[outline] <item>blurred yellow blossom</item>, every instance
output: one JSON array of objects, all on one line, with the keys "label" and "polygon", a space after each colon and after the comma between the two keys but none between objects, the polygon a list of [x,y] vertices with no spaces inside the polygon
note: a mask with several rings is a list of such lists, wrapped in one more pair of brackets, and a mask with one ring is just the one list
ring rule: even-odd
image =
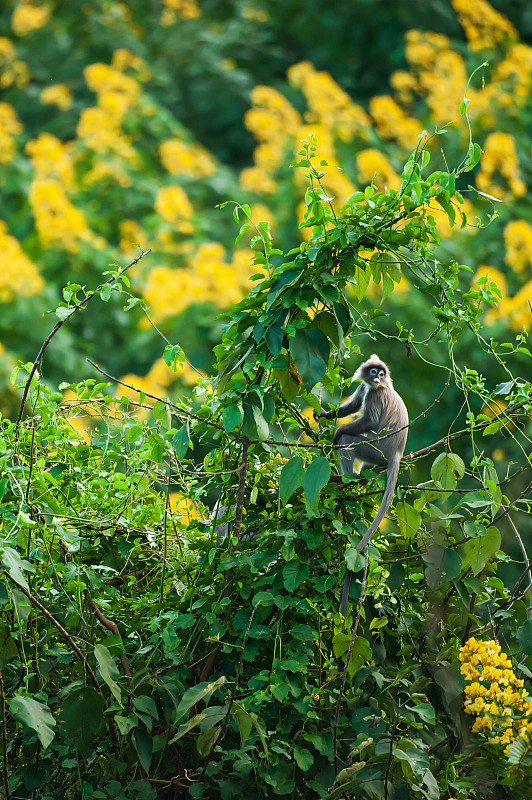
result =
[{"label": "blurred yellow blossom", "polygon": [[418,88],[418,82],[411,72],[403,70],[397,70],[390,76],[390,84],[394,90],[398,99],[402,103],[411,103],[414,98],[413,92]]},{"label": "blurred yellow blossom", "polygon": [[201,16],[201,12],[197,2],[197,0],[163,0],[164,5],[170,10],[176,12],[179,17],[183,19],[193,19]]},{"label": "blurred yellow blossom", "polygon": [[36,179],[53,178],[58,180],[67,191],[72,189],[74,185],[74,174],[72,158],[72,144],[62,142],[50,133],[41,133],[37,139],[29,141],[26,145],[26,152],[30,156]]},{"label": "blurred yellow blossom", "polygon": [[370,148],[358,152],[356,158],[356,165],[360,183],[370,183],[373,179],[376,186],[382,190],[386,186],[390,189],[398,189],[402,180],[383,153],[376,149]]},{"label": "blurred yellow blossom", "polygon": [[191,233],[193,229],[193,225],[190,221],[193,215],[193,208],[183,188],[177,185],[160,187],[156,196],[155,207],[156,212],[168,222],[176,225],[178,232],[186,234]]},{"label": "blurred yellow blossom", "polygon": [[[142,228],[136,220],[128,219],[124,219],[119,223],[120,239],[119,244],[120,250],[130,258],[136,257],[139,253],[139,247],[146,250],[150,247],[148,234]],[[137,265],[128,273],[135,275],[134,271],[141,266]]]},{"label": "blurred yellow blossom", "polygon": [[506,17],[497,11],[485,0],[450,0],[453,6],[466,35],[470,48],[474,51],[493,48],[499,43],[508,38],[519,39],[516,29]]},{"label": "blurred yellow blossom", "polygon": [[102,247],[106,244],[103,239],[95,236],[88,226],[83,212],[69,201],[60,183],[52,179],[35,179],[31,185],[29,195],[30,204],[34,215],[36,228],[43,247],[56,246],[71,252],[77,252],[82,241],[89,243],[96,247]]},{"label": "blurred yellow blossom", "polygon": [[170,510],[178,516],[181,523],[185,525],[189,524],[193,518],[201,518],[201,513],[192,499],[183,496],[180,492],[171,492],[169,495]]},{"label": "blurred yellow blossom", "polygon": [[83,181],[86,186],[91,186],[106,181],[110,183],[113,182],[124,188],[130,187],[133,182],[133,178],[124,168],[124,163],[122,159],[116,158],[108,158],[108,159],[96,162],[92,168],[84,175]]},{"label": "blurred yellow blossom", "polygon": [[502,296],[505,297],[507,293],[507,287],[506,278],[503,272],[495,267],[487,265],[480,265],[474,275],[472,280],[472,284],[476,284],[479,279],[486,277],[495,284],[501,292]]},{"label": "blurred yellow blossom", "polygon": [[293,134],[301,121],[299,113],[281,93],[271,87],[258,85],[253,88],[251,95],[253,107],[245,113],[245,125],[255,136],[260,141],[267,141],[284,135]]},{"label": "blurred yellow blossom", "polygon": [[48,20],[52,10],[50,5],[42,5],[36,4],[28,0],[19,0],[13,12],[11,19],[11,25],[14,33],[18,36],[24,36],[44,26]]},{"label": "blurred yellow blossom", "polygon": [[116,120],[106,111],[102,108],[94,107],[87,107],[81,112],[77,128],[77,135],[90,149],[102,154],[112,152],[129,161],[134,162],[138,156],[130,141],[122,132]]},{"label": "blurred yellow blossom", "polygon": [[235,251],[231,262],[227,262],[225,249],[219,242],[207,242],[201,244],[189,260],[189,267],[182,269],[171,269],[165,266],[157,266],[148,273],[143,295],[151,309],[150,313],[156,321],[179,314],[193,303],[210,302],[219,307],[226,308],[239,301],[248,290],[248,280],[255,270],[252,261],[252,255],[249,249]]},{"label": "blurred yellow blossom", "polygon": [[258,166],[243,168],[239,178],[240,188],[245,192],[251,192],[261,194],[270,194],[275,192],[276,188],[276,183],[270,176],[266,170]]},{"label": "blurred yellow blossom", "polygon": [[10,302],[15,297],[35,295],[44,289],[44,282],[36,266],[25,253],[16,238],[8,234],[7,226],[4,221],[0,219],[0,251],[2,255],[2,268],[0,272],[0,302]]},{"label": "blurred yellow blossom", "polygon": [[413,149],[421,132],[421,124],[416,120],[409,117],[390,95],[386,95],[372,97],[369,104],[370,113],[374,120],[378,133],[385,138],[395,140],[403,147],[409,150]]},{"label": "blurred yellow blossom", "polygon": [[69,389],[64,392],[63,399],[68,411],[72,411],[66,418],[69,425],[88,443],[90,443],[90,432],[93,426],[93,417],[98,416],[98,412],[92,409],[90,403],[81,403],[73,390]]},{"label": "blurred yellow blossom", "polygon": [[291,85],[300,88],[305,96],[310,111],[309,122],[314,121],[335,131],[343,141],[349,141],[356,134],[366,135],[371,123],[370,119],[362,107],[354,103],[350,97],[336,82],[328,72],[315,70],[311,62],[305,61],[294,65],[288,69],[287,75]]},{"label": "blurred yellow blossom", "polygon": [[61,111],[69,110],[72,106],[72,97],[70,89],[66,84],[55,84],[41,89],[40,98],[41,102],[46,105],[56,105]]},{"label": "blurred yellow blossom", "polygon": [[428,31],[411,30],[406,33],[406,57],[412,66],[416,78],[418,94],[424,95],[433,117],[437,122],[445,123],[457,118],[459,104],[463,98],[463,92],[468,77],[463,57],[450,48],[450,43],[446,36]]},{"label": "blurred yellow blossom", "polygon": [[198,177],[207,176],[213,174],[216,168],[214,160],[210,154],[198,144],[190,144],[178,139],[173,139],[160,143],[159,152],[162,164],[168,171],[171,175],[186,175],[192,177]]},{"label": "blurred yellow blossom", "polygon": [[130,50],[126,48],[119,48],[113,52],[111,67],[124,73],[127,69],[135,70],[140,81],[144,82],[150,79],[151,75],[146,63],[140,56],[136,55]]},{"label": "blurred yellow blossom", "polygon": [[8,103],[0,102],[0,164],[7,164],[13,157],[15,153],[15,142],[13,137],[21,133],[23,129],[12,106]]},{"label": "blurred yellow blossom", "polygon": [[256,7],[253,2],[245,4],[242,8],[241,13],[243,18],[248,20],[260,22],[264,22],[269,21],[270,17],[266,9]]},{"label": "blurred yellow blossom", "polygon": [[12,42],[7,37],[0,37],[0,88],[5,89],[13,85],[22,88],[26,86],[30,79],[30,72],[27,64],[16,57],[16,50]]},{"label": "blurred yellow blossom", "polygon": [[525,220],[521,219],[512,221],[505,226],[504,233],[504,237],[506,248],[505,262],[515,270],[519,272],[532,265],[532,225]]},{"label": "blurred yellow blossom", "polygon": [[[509,133],[497,131],[488,135],[484,148],[484,154],[480,163],[480,169],[477,176],[477,188],[500,199],[506,199],[512,194],[516,196],[523,196],[526,191],[526,184],[521,178],[518,158],[514,139]],[[494,180],[502,177],[509,188],[509,192],[505,191],[504,187]]]},{"label": "blurred yellow blossom", "polygon": [[[451,227],[448,215],[437,205],[430,208],[436,222],[436,231],[443,240],[451,237],[456,234],[471,233],[476,226],[475,221],[475,210],[473,205],[468,198],[463,198],[462,204],[453,203],[456,212],[455,225]],[[465,227],[461,229],[462,219],[462,213],[466,216],[468,221]]]}]

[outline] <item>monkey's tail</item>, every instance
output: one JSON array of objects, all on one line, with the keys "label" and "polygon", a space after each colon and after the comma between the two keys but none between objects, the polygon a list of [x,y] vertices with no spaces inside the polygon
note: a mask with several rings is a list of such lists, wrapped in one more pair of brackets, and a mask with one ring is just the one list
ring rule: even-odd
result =
[{"label": "monkey's tail", "polygon": [[[356,546],[356,552],[360,553],[368,543],[379,526],[387,511],[391,503],[399,471],[401,457],[402,453],[395,453],[388,463],[387,474],[387,480],[385,490],[381,504],[373,521],[363,538]],[[346,570],[342,595],[341,608],[341,612],[345,617],[349,596],[349,591],[352,574],[350,570]]]}]

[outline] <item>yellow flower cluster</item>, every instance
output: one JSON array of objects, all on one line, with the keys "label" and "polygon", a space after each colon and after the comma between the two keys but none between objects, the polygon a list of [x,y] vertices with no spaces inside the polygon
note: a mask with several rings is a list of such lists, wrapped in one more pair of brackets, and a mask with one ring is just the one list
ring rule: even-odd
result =
[{"label": "yellow flower cluster", "polygon": [[24,36],[44,26],[50,17],[51,9],[51,5],[36,5],[30,0],[20,0],[17,4],[13,12],[11,20],[12,31],[18,36]]},{"label": "yellow flower cluster", "polygon": [[518,43],[510,47],[504,59],[495,67],[491,81],[485,88],[477,90],[470,86],[469,93],[471,100],[470,113],[471,117],[481,117],[486,127],[495,127],[498,109],[503,109],[506,114],[513,115],[518,115],[529,102],[530,83],[532,76],[532,47],[522,43]]},{"label": "yellow flower cluster", "polygon": [[267,185],[267,180],[282,161],[285,149],[290,138],[294,136],[301,122],[300,115],[284,96],[271,87],[258,85],[252,91],[252,98],[253,107],[246,112],[244,119],[245,125],[255,136],[260,143],[254,152],[255,172],[250,174],[244,173],[243,179],[248,185],[254,180],[258,186],[261,182]]},{"label": "yellow flower cluster", "polygon": [[418,82],[412,73],[404,70],[397,70],[390,76],[390,84],[394,90],[399,101],[404,104],[412,103],[414,98],[414,93],[418,88]]},{"label": "yellow flower cluster", "polygon": [[25,62],[16,58],[16,49],[10,40],[5,37],[0,37],[0,88],[5,89],[13,85],[22,88],[26,86],[30,79],[30,74],[28,66]]},{"label": "yellow flower cluster", "polygon": [[225,251],[222,245],[216,242],[201,244],[191,260],[188,269],[171,269],[165,266],[158,266],[150,271],[143,293],[153,316],[156,321],[179,314],[193,303],[210,302],[219,307],[226,308],[239,301],[248,288],[247,281],[254,270],[249,250],[235,250],[231,264],[225,260]]},{"label": "yellow flower cluster", "polygon": [[415,76],[415,89],[425,99],[435,121],[445,123],[458,116],[458,106],[462,99],[467,78],[466,69],[463,58],[450,48],[450,43],[446,36],[428,31],[411,30],[406,33],[406,58],[412,66]]},{"label": "yellow flower cluster", "polygon": [[375,185],[382,191],[386,185],[389,189],[398,189],[400,185],[401,181],[400,177],[394,169],[385,155],[377,149],[370,148],[358,152],[356,158],[356,165],[360,183],[370,183],[373,179]]},{"label": "yellow flower cluster", "polygon": [[70,252],[77,252],[82,241],[89,243],[96,247],[102,247],[106,244],[103,239],[94,235],[88,226],[83,212],[69,201],[62,186],[58,181],[48,178],[34,180],[30,187],[29,199],[35,219],[35,224],[43,247],[55,246]]},{"label": "yellow flower cluster", "polygon": [[13,157],[15,153],[15,144],[14,137],[22,132],[22,126],[18,119],[15,111],[11,105],[0,101],[0,164],[7,164]]},{"label": "yellow flower cluster", "polygon": [[142,58],[126,48],[119,48],[113,52],[111,67],[122,73],[128,70],[133,70],[140,81],[144,82],[150,79],[151,74],[145,62]]},{"label": "yellow flower cluster", "polygon": [[[499,131],[489,134],[486,140],[483,156],[480,163],[480,169],[477,176],[477,187],[482,191],[502,199],[506,199],[510,193],[516,196],[523,196],[526,191],[526,183],[521,179],[520,174],[519,162],[513,137],[508,133]],[[496,173],[504,179],[509,188],[509,192],[505,192],[503,186],[493,183]]]},{"label": "yellow flower cluster", "polygon": [[72,106],[72,95],[69,87],[65,84],[56,84],[43,88],[40,94],[40,100],[45,105],[56,105],[59,109],[64,111],[69,110]]},{"label": "yellow flower cluster", "polygon": [[2,268],[0,272],[0,302],[11,302],[15,296],[30,296],[41,292],[44,287],[44,282],[35,265],[24,252],[16,238],[8,234],[6,224],[0,219],[0,251],[2,255]]},{"label": "yellow flower cluster", "polygon": [[130,141],[122,132],[115,118],[108,111],[98,107],[88,107],[81,112],[77,127],[77,136],[91,149],[100,154],[116,153],[120,157],[130,161],[135,161],[137,154]]},{"label": "yellow flower cluster", "polygon": [[264,168],[257,166],[243,168],[239,178],[240,188],[245,192],[251,192],[259,194],[269,194],[274,193],[276,189],[276,185],[273,179]]},{"label": "yellow flower cluster", "polygon": [[162,164],[171,175],[184,175],[196,178],[210,175],[214,173],[216,167],[213,157],[203,148],[197,144],[190,144],[178,139],[172,139],[162,143],[159,148],[159,152]]},{"label": "yellow flower cluster", "polygon": [[88,87],[98,95],[98,105],[108,113],[112,114],[117,123],[121,123],[126,113],[138,100],[140,93],[140,86],[136,80],[113,67],[102,63],[94,63],[84,68],[84,76]]},{"label": "yellow flower cluster", "polygon": [[390,95],[374,96],[370,101],[369,107],[370,113],[374,120],[378,133],[387,139],[395,140],[403,147],[409,150],[414,148],[421,132],[421,126],[418,121],[408,116]]},{"label": "yellow flower cluster", "polygon": [[201,12],[198,6],[197,0],[163,0],[163,2],[169,12],[175,12],[176,15],[182,19],[193,19],[201,16]]},{"label": "yellow flower cluster", "polygon": [[526,221],[521,219],[512,221],[504,228],[504,236],[506,247],[506,251],[505,262],[516,271],[521,272],[528,266],[532,266],[532,226]]},{"label": "yellow flower cluster", "polygon": [[465,690],[466,699],[464,703],[465,712],[476,717],[472,731],[486,734],[489,742],[508,746],[514,740],[523,735],[527,738],[532,732],[532,703],[527,699],[529,695],[524,686],[524,681],[516,677],[510,660],[493,639],[485,642],[470,638],[460,649],[461,672],[466,682]]},{"label": "yellow flower cluster", "polygon": [[25,149],[31,159],[36,179],[52,178],[58,180],[66,191],[70,191],[74,186],[74,173],[71,153],[73,145],[62,142],[50,133],[43,133],[36,139],[28,142]]},{"label": "yellow flower cluster", "polygon": [[304,61],[290,67],[287,73],[290,84],[301,89],[306,99],[310,112],[306,117],[307,121],[317,123],[335,131],[343,141],[350,141],[356,133],[366,136],[371,122],[365,111],[358,105],[353,102],[349,96],[334,80],[328,72],[315,70],[314,66],[308,61]]},{"label": "yellow flower cluster", "polygon": [[183,234],[190,234],[193,230],[193,226],[191,220],[193,213],[193,208],[188,198],[186,193],[182,187],[176,185],[172,186],[161,187],[158,191],[155,203],[155,210],[164,220],[175,225],[178,231]]},{"label": "yellow flower cluster", "polygon": [[509,38],[518,39],[517,31],[507,18],[497,11],[485,0],[451,0],[453,6],[466,35],[470,48],[474,51],[493,48],[499,43]]}]

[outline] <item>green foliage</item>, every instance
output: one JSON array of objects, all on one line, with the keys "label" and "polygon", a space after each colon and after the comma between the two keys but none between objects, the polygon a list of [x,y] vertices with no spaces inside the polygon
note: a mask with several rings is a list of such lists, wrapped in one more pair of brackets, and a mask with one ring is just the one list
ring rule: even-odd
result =
[{"label": "green foliage", "polygon": [[[516,741],[508,753],[484,754],[463,715],[457,649],[470,634],[497,633],[530,676],[525,603],[502,569],[509,557],[500,548],[500,522],[530,503],[518,469],[502,477],[483,450],[483,433],[496,419],[475,408],[500,398],[501,387],[490,392],[482,375],[459,362],[463,338],[483,347],[479,303],[456,260],[439,261],[430,204],[437,201],[450,217],[460,205],[455,171],[428,173],[424,137],[404,167],[400,189],[356,193],[337,214],[323,191],[315,138],[303,144],[295,167],[306,174],[308,242],[283,254],[274,248],[267,227],[258,228],[253,260],[260,274],[251,292],[226,318],[222,340],[215,351],[219,371],[211,394],[205,382],[196,407],[155,399],[151,423],[135,416],[143,411],[127,398],[112,398],[108,385],[89,380],[74,387],[80,412],[97,414],[101,422],[89,439],[76,433],[74,411],[35,374],[31,384],[27,416],[19,426],[4,418],[0,435],[2,550],[1,692],[9,711],[2,730],[8,748],[3,773],[13,797],[32,791],[35,797],[77,796],[149,800],[158,796],[270,798],[280,796],[435,798],[455,794],[479,799],[506,796],[530,779],[528,747]],[[456,407],[453,433],[410,458],[414,483],[399,487],[398,519],[373,538],[365,556],[352,553],[374,513],[382,482],[377,472],[331,482],[332,425],[322,431],[311,424],[303,408],[320,409],[321,382],[331,400],[350,385],[343,362],[368,355],[382,337],[377,314],[358,311],[370,277],[383,284],[385,299],[404,273],[427,301],[432,335],[422,342],[408,320],[400,317],[391,341],[419,355],[410,381],[403,377],[407,406],[416,391],[416,372],[428,348],[436,349],[441,367],[463,397],[464,411]],[[502,419],[528,469],[526,423],[531,404],[529,382],[509,376]],[[338,613],[346,564],[355,573],[347,618]],[[499,344],[484,355],[505,367]],[[169,344],[164,359],[173,364],[182,352]],[[29,365],[13,378],[22,389]],[[64,300],[75,303],[77,288],[70,287]]]}]

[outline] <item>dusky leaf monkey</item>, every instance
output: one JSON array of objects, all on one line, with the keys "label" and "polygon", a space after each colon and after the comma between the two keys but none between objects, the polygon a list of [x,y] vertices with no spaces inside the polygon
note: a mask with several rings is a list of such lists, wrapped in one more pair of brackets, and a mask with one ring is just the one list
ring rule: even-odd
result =
[{"label": "dusky leaf monkey", "polygon": [[[341,417],[360,412],[355,421],[338,426],[334,438],[334,444],[338,446],[342,473],[354,473],[354,460],[361,461],[360,471],[366,467],[387,464],[387,479],[383,498],[372,524],[356,547],[358,554],[367,545],[384,517],[392,499],[398,475],[400,463],[407,439],[409,419],[405,404],[393,387],[388,367],[374,354],[359,366],[353,378],[363,380],[352,396],[340,406],[336,414],[326,411],[320,412],[324,418]],[[351,572],[347,569],[342,593],[341,612],[345,615],[348,602]]]}]

